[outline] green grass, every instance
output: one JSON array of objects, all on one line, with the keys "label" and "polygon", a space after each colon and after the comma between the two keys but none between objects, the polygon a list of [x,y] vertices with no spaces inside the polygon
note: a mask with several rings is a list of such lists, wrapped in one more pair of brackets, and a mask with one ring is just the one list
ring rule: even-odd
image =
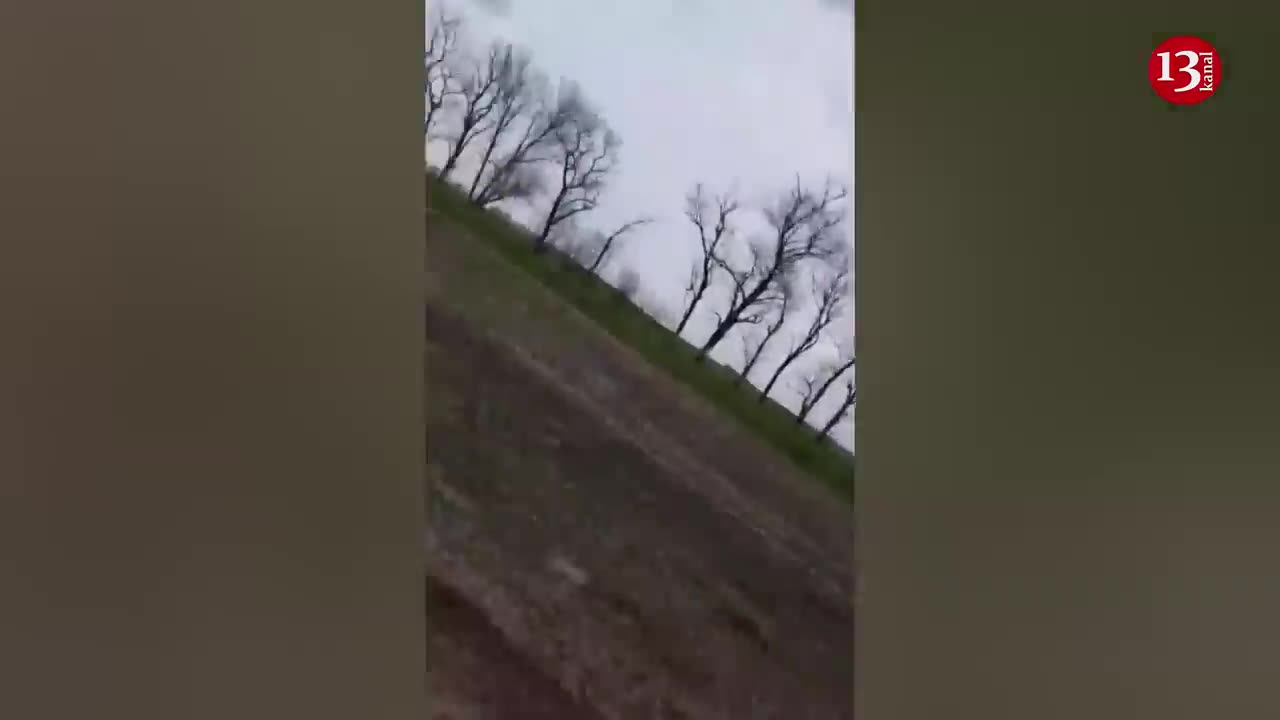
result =
[{"label": "green grass", "polygon": [[490,244],[503,258],[541,283],[625,344],[730,415],[849,502],[853,502],[854,468],[853,456],[832,442],[815,442],[813,429],[796,423],[791,412],[771,400],[758,403],[758,392],[749,383],[736,383],[736,372],[709,359],[702,363],[695,362],[695,349],[639,308],[622,298],[615,288],[550,253],[540,254],[533,252],[530,232],[500,215],[471,205],[459,189],[430,176],[433,209],[469,229],[474,236]]}]

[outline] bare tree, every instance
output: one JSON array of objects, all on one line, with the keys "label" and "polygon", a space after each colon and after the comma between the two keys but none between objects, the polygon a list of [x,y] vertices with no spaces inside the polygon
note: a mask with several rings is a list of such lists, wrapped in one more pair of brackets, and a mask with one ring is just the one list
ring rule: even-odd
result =
[{"label": "bare tree", "polygon": [[619,240],[627,233],[652,222],[651,218],[639,218],[623,224],[609,234],[599,233],[599,240],[592,258],[587,266],[588,272],[596,274],[614,250]]},{"label": "bare tree", "polygon": [[852,351],[852,345],[849,345],[835,362],[821,368],[816,372],[803,378],[804,387],[800,407],[795,416],[795,424],[802,424],[834,384],[848,371],[855,366],[855,357]]},{"label": "bare tree", "polygon": [[856,396],[857,392],[855,383],[853,379],[849,379],[846,383],[845,390],[845,396],[837,410],[832,414],[828,420],[817,432],[817,438],[821,440],[826,438],[834,427],[849,413],[856,401]]},{"label": "bare tree", "polygon": [[802,335],[793,341],[790,349],[775,369],[769,380],[761,391],[758,400],[763,402],[785,370],[803,355],[815,347],[832,323],[841,316],[848,293],[848,266],[842,257],[837,254],[838,264],[832,273],[821,283],[815,281],[814,314]]},{"label": "bare tree", "polygon": [[748,379],[751,372],[762,357],[765,349],[778,334],[791,316],[796,306],[794,301],[795,285],[791,282],[784,282],[771,319],[765,326],[764,332],[745,334],[743,340],[743,366],[733,384],[738,384]]},{"label": "bare tree", "polygon": [[424,87],[426,99],[426,115],[424,123],[424,134],[429,138],[438,113],[444,106],[447,99],[459,91],[450,63],[450,59],[456,49],[458,32],[461,22],[460,18],[450,15],[442,6],[433,13],[430,22],[430,30],[425,55],[425,74]]},{"label": "bare tree", "polygon": [[581,105],[573,118],[569,119],[555,134],[555,149],[558,162],[556,191],[535,242],[535,252],[545,251],[549,236],[556,226],[582,213],[592,210],[597,206],[608,175],[615,167],[620,140],[599,115]]},{"label": "bare tree", "polygon": [[473,203],[477,201],[483,179],[492,175],[489,171],[495,152],[516,126],[530,111],[537,101],[535,86],[539,79],[531,69],[531,60],[527,53],[508,43],[501,46],[497,53],[496,61],[498,65],[494,95],[494,109],[487,127],[488,139],[481,153],[479,166],[468,191],[468,199]]},{"label": "bare tree", "polygon": [[629,232],[650,222],[650,218],[641,218],[625,223],[610,233],[582,227],[574,217],[556,226],[549,239],[549,243],[588,272],[599,275],[606,267],[619,246],[620,239]]},{"label": "bare tree", "polygon": [[572,118],[576,117],[584,103],[578,85],[562,78],[553,104],[548,100],[540,82],[534,84],[530,94],[537,95],[519,138],[511,148],[493,159],[491,171],[472,194],[472,202],[483,207],[508,199],[529,199],[545,187],[545,178],[537,169],[536,164],[555,160],[550,152],[558,134]]},{"label": "bare tree", "polygon": [[[728,276],[730,282],[728,307],[731,314],[727,316],[713,309],[716,320],[716,333],[725,327],[724,336],[734,327],[741,325],[756,325],[764,321],[772,308],[780,305],[788,283],[784,280],[766,285],[760,282],[768,266],[768,239],[755,238],[747,243],[751,260],[744,269],[737,269],[723,257],[718,255],[713,257],[714,266]],[[711,339],[700,350],[695,359],[700,362],[715,344],[724,338],[715,339],[714,331]],[[759,295],[752,300],[753,287],[759,290]],[[735,308],[741,308],[741,313],[733,314]]]},{"label": "bare tree", "polygon": [[800,409],[795,416],[797,424],[802,424],[801,414],[807,415],[815,403],[821,399],[822,387],[829,379],[832,383],[836,379],[829,374],[832,368],[831,364],[823,364],[799,375],[793,382],[793,388],[801,397]]},{"label": "bare tree", "polygon": [[449,140],[449,153],[440,173],[441,178],[447,178],[455,168],[463,152],[475,138],[487,131],[490,126],[489,119],[498,105],[499,81],[502,75],[504,64],[511,57],[507,52],[510,46],[505,46],[501,43],[495,43],[490,46],[486,57],[476,62],[461,82],[458,94],[463,100],[457,135]]},{"label": "bare tree", "polygon": [[833,231],[844,219],[842,203],[848,192],[828,181],[819,193],[802,188],[798,178],[795,185],[765,214],[772,231],[771,236],[764,240],[750,243],[751,259],[747,268],[737,269],[721,258],[715,262],[730,275],[732,283],[730,304],[725,314],[719,317],[717,326],[699,350],[697,357],[700,361],[739,324],[761,322],[761,306],[774,302],[779,292],[779,285],[808,260],[826,258],[840,251],[833,241]]},{"label": "bare tree", "polygon": [[[712,283],[717,261],[720,244],[730,232],[730,216],[739,209],[738,202],[728,193],[719,195],[712,200],[706,197],[703,186],[700,182],[687,194],[685,214],[698,230],[700,246],[700,256],[692,267],[686,290],[687,301],[675,331],[680,335]],[[709,218],[714,203],[714,219]]]},{"label": "bare tree", "polygon": [[509,165],[501,164],[495,166],[494,171],[478,191],[473,203],[481,207],[489,207],[504,200],[530,200],[544,193],[548,183],[546,176],[532,165],[520,164]]}]

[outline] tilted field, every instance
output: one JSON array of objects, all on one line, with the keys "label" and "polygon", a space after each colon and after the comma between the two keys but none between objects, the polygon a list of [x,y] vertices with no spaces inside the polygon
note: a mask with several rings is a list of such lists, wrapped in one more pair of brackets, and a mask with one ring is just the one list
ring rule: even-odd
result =
[{"label": "tilted field", "polygon": [[602,329],[448,213],[428,214],[426,356],[428,483],[427,555],[430,692],[433,720],[576,718],[851,718],[853,658],[853,522],[848,500],[769,442]]}]

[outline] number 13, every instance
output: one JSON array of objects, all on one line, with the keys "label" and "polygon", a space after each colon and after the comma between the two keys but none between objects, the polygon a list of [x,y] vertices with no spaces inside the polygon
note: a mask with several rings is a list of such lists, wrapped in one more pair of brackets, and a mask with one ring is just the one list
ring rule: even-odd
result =
[{"label": "number 13", "polygon": [[[1175,53],[1177,57],[1183,58],[1188,62],[1178,71],[1187,73],[1190,79],[1187,85],[1176,89],[1175,92],[1187,92],[1199,85],[1202,79],[1200,71],[1196,67],[1200,61],[1199,54],[1189,49]],[[1161,52],[1157,54],[1161,62],[1161,74],[1158,81],[1172,82],[1171,71],[1171,52]]]}]

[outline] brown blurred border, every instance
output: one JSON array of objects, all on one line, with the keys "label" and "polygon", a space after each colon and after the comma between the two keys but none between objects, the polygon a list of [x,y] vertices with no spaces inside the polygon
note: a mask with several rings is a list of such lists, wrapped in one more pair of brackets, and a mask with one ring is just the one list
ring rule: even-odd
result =
[{"label": "brown blurred border", "polygon": [[1226,66],[1220,92],[1194,112],[1171,112],[1153,100],[1144,69],[1156,33],[1179,31],[1168,5],[1120,19],[1086,6],[978,6],[934,0],[925,5],[858,0],[856,54],[859,384],[859,554],[863,583],[856,634],[861,719],[1280,718],[1280,694],[1275,693],[1280,522],[1280,282],[1276,282],[1276,103],[1268,19],[1219,9],[1187,15],[1198,27],[1211,23]]},{"label": "brown blurred border", "polygon": [[424,718],[424,630],[421,546],[423,197],[421,68],[423,5],[252,0],[196,4],[127,0],[108,3],[11,3],[0,10],[0,333],[0,718]]}]

